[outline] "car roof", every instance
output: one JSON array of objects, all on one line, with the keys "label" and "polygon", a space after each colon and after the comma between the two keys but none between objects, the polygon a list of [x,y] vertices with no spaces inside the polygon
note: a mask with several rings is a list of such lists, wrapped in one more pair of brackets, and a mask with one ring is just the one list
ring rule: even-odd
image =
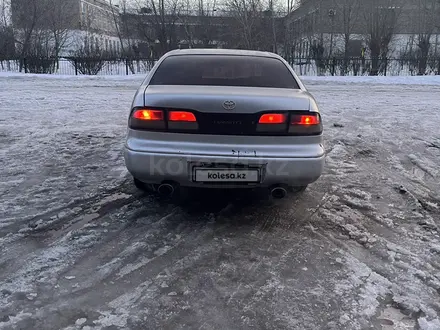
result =
[{"label": "car roof", "polygon": [[164,55],[166,57],[170,56],[187,55],[227,55],[246,56],[269,57],[278,59],[282,57],[274,53],[262,51],[245,50],[233,49],[206,49],[200,48],[202,49],[179,49],[170,51]]}]

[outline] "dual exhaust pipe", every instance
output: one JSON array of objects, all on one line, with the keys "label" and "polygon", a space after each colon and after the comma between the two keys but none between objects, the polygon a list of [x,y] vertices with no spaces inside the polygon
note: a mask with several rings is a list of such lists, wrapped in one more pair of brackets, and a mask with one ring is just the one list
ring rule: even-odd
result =
[{"label": "dual exhaust pipe", "polygon": [[286,189],[284,187],[280,186],[275,186],[270,189],[270,194],[272,198],[277,199],[282,199],[286,197],[288,193]]},{"label": "dual exhaust pipe", "polygon": [[157,187],[157,191],[160,196],[164,197],[169,198],[173,196],[177,190],[177,184],[171,183],[162,183]]},{"label": "dual exhaust pipe", "polygon": [[[157,188],[157,191],[160,196],[168,198],[173,197],[178,189],[178,185],[174,183],[172,183],[166,182],[168,183],[164,183],[160,184]],[[270,188],[270,194],[272,198],[277,199],[281,199],[285,198],[288,194],[287,189],[282,186],[275,186]]]}]

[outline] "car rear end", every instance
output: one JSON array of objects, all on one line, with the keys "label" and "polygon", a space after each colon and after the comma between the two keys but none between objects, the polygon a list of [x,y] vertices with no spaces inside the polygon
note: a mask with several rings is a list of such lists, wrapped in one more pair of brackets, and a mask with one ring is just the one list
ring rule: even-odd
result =
[{"label": "car rear end", "polygon": [[324,161],[324,151],[322,143],[322,121],[315,101],[285,62],[276,56],[263,53],[199,51],[177,51],[165,55],[156,65],[135,96],[129,118],[125,152],[126,165],[132,176],[143,183],[158,184],[169,183],[175,185],[215,188],[246,188],[259,186],[268,187],[284,186],[295,187],[305,186],[317,180],[322,173]]}]

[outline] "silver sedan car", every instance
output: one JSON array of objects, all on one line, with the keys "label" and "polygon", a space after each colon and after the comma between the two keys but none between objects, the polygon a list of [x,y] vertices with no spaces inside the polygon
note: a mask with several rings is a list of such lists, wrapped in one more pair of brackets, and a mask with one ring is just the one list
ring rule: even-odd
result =
[{"label": "silver sedan car", "polygon": [[293,70],[283,58],[273,53],[254,51],[211,49],[174,50],[164,55],[156,64],[136,92],[130,111],[124,154],[126,166],[138,188],[151,188],[163,195],[171,195],[180,187],[233,188],[267,188],[274,198],[282,198],[290,191],[301,191],[321,177],[324,165],[323,128],[321,116],[315,99],[307,90]]}]

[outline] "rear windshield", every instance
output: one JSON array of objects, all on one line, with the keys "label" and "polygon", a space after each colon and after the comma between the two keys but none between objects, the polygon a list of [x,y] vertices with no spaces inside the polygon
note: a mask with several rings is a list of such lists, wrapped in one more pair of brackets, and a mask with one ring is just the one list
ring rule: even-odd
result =
[{"label": "rear windshield", "polygon": [[160,65],[150,81],[150,85],[195,85],[260,87],[299,89],[298,83],[284,63],[278,59],[265,57],[249,56],[223,55],[179,55],[166,58]]}]

